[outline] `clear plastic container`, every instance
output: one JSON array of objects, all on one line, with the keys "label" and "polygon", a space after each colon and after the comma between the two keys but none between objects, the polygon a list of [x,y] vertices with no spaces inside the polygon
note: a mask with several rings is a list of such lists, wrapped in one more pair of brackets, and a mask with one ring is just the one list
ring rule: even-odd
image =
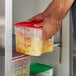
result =
[{"label": "clear plastic container", "polygon": [[13,58],[12,61],[12,67],[13,69],[12,68],[13,72],[13,76],[30,76],[30,57],[28,56],[20,56],[22,57]]},{"label": "clear plastic container", "polygon": [[45,38],[43,38],[43,36],[42,32],[43,28],[41,26],[39,27],[34,27],[34,25],[37,25],[43,21],[37,21],[39,22],[34,21],[36,22],[22,22],[14,24],[15,25],[15,29],[16,41],[16,51],[19,53],[30,55],[34,56],[38,56],[42,54],[42,53],[49,52],[53,51],[53,39],[45,40]]},{"label": "clear plastic container", "polygon": [[30,76],[53,76],[53,73],[54,67],[46,65],[39,63],[32,63],[30,66]]}]

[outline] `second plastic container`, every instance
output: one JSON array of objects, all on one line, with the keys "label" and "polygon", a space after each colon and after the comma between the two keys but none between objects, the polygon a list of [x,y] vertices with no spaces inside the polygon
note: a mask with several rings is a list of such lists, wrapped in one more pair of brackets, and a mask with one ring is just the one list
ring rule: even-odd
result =
[{"label": "second plastic container", "polygon": [[30,76],[30,56],[26,56],[28,55],[24,56],[18,57],[12,59],[12,66],[13,76]]}]

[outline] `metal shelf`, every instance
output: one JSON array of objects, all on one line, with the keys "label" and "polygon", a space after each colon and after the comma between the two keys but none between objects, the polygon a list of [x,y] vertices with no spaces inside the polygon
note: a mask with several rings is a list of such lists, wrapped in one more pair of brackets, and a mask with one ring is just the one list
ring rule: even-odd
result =
[{"label": "metal shelf", "polygon": [[59,42],[54,42],[54,47],[60,47],[61,45],[61,43]]}]

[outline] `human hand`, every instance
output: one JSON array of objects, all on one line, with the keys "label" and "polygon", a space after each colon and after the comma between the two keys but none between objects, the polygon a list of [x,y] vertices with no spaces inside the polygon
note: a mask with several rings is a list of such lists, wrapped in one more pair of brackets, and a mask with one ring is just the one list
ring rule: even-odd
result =
[{"label": "human hand", "polygon": [[75,0],[68,0],[70,1],[66,0],[62,0],[64,1],[58,0],[53,0],[52,3],[48,4],[50,5],[45,9],[46,10],[42,12],[44,13],[41,13],[35,16],[28,21],[34,21],[43,20],[43,22],[37,26],[43,26],[43,34],[45,35],[46,39],[48,39],[55,35],[58,31],[60,29],[61,23],[61,22],[65,16],[72,5],[74,1]]},{"label": "human hand", "polygon": [[39,24],[38,24],[37,28],[39,26],[43,26],[43,34],[46,38],[47,39],[52,38],[52,36],[53,36],[57,33],[60,28],[61,23],[58,21],[52,18],[51,17],[50,15],[46,16],[45,17],[43,13],[42,13],[40,14],[39,14],[35,16],[28,20],[31,21],[36,21],[43,20],[43,22]]}]

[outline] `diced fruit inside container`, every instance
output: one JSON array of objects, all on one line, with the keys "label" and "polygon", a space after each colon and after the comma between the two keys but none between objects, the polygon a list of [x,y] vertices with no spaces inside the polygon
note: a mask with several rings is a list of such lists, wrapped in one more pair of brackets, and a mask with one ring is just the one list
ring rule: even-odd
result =
[{"label": "diced fruit inside container", "polygon": [[19,53],[26,54],[27,55],[38,56],[42,54],[42,53],[49,52],[53,51],[53,38],[49,40],[44,40],[43,37],[43,27],[42,26],[38,27],[33,26],[36,25],[37,25],[43,21],[43,20],[39,21],[27,22],[20,22],[13,25],[15,25],[15,29],[16,41],[16,51]]}]

